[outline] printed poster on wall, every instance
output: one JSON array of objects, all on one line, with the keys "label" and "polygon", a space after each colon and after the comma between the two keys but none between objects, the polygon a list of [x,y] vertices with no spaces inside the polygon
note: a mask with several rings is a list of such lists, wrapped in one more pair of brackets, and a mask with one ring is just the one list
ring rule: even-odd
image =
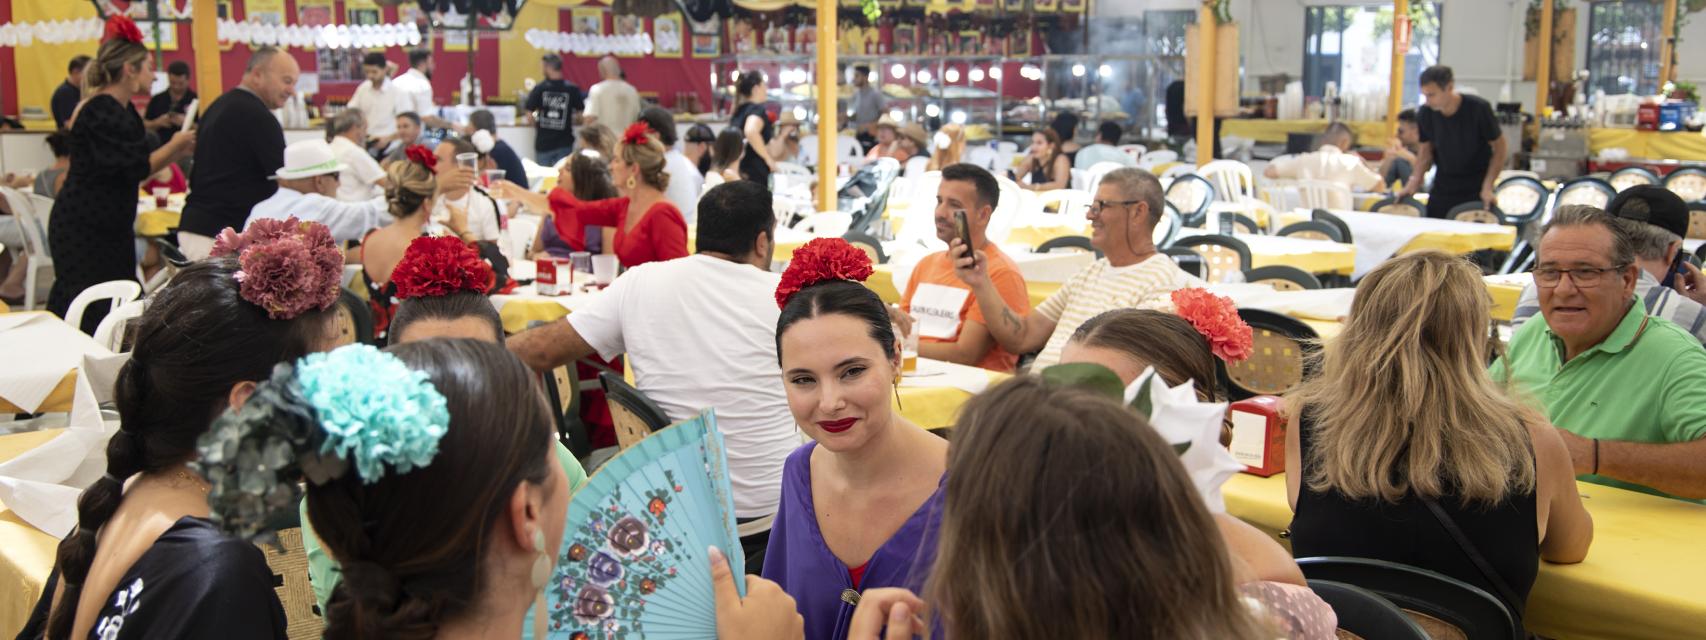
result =
[{"label": "printed poster on wall", "polygon": [[1067,13],[1076,13],[1081,14],[1086,11],[1086,0],[1059,0],[1060,6],[1060,11]]},{"label": "printed poster on wall", "polygon": [[574,8],[572,12],[572,33],[595,35],[604,35],[604,19],[605,11],[601,8]]},{"label": "printed poster on wall", "polygon": [[331,0],[297,0],[296,4],[297,8],[299,24],[312,27],[316,27],[335,24],[334,13],[334,8]]},{"label": "printed poster on wall", "polygon": [[678,13],[668,13],[653,18],[653,24],[654,56],[661,58],[682,58],[683,39],[682,16]]},{"label": "printed poster on wall", "polygon": [[691,28],[692,56],[697,59],[714,58],[721,54],[721,45],[718,21],[714,18],[702,22],[689,20],[688,23]]},{"label": "printed poster on wall", "polygon": [[277,26],[286,24],[284,6],[284,0],[247,0],[244,5],[244,18],[248,21]]},{"label": "printed poster on wall", "polygon": [[376,25],[381,24],[381,14],[380,7],[372,0],[345,0],[344,4],[346,16],[346,23],[350,25]]},{"label": "printed poster on wall", "polygon": [[897,55],[913,55],[918,53],[917,27],[913,25],[905,25],[897,24],[892,30],[892,50]]},{"label": "printed poster on wall", "polygon": [[[645,32],[644,19],[638,15],[626,14],[613,15],[613,35],[624,36],[639,35]],[[640,53],[620,52],[614,55],[623,58],[633,58],[642,57]]]},{"label": "printed poster on wall", "polygon": [[174,51],[178,49],[177,28],[177,22],[159,22],[157,32],[155,22],[140,20],[135,23],[144,36],[144,40],[151,48],[155,43],[157,38],[160,49],[166,51]]}]

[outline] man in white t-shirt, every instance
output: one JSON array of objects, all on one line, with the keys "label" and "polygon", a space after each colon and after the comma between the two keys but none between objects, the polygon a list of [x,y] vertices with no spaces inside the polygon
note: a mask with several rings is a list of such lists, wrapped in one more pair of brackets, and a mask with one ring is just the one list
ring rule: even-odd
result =
[{"label": "man in white t-shirt", "polygon": [[586,100],[585,118],[587,123],[604,124],[619,136],[637,119],[642,107],[641,100],[635,88],[625,80],[619,63],[614,56],[606,56],[597,63],[602,81],[590,87]]},{"label": "man in white t-shirt", "polygon": [[607,358],[626,353],[640,391],[661,407],[672,421],[688,418],[707,408],[714,409],[725,440],[736,518],[747,519],[774,515],[778,505],[784,460],[802,441],[788,407],[776,350],[775,333],[779,312],[774,295],[780,276],[768,271],[774,248],[774,218],[769,191],[757,183],[738,181],[712,188],[700,201],[696,255],[633,267],[567,319],[515,335],[507,346],[534,369],[545,371],[595,353]]},{"label": "man in white t-shirt", "polygon": [[434,61],[430,49],[419,48],[409,51],[410,69],[391,81],[399,92],[397,108],[399,113],[406,112],[416,113],[427,127],[438,129],[454,129],[454,124],[438,117],[438,109],[434,102],[434,95],[431,79],[434,68]]},{"label": "man in white t-shirt", "polygon": [[1266,166],[1263,173],[1266,177],[1276,179],[1300,179],[1319,180],[1341,184],[1354,191],[1375,191],[1382,186],[1381,176],[1358,155],[1347,151],[1355,146],[1354,132],[1342,122],[1333,122],[1321,136],[1319,146],[1315,152],[1299,154],[1288,158],[1277,158]]},{"label": "man in white t-shirt", "polygon": [[655,132],[666,151],[665,160],[665,173],[669,175],[669,183],[663,195],[681,211],[686,222],[690,225],[695,223],[699,196],[703,189],[704,177],[698,170],[696,165],[675,148],[678,137],[674,119],[669,111],[660,107],[652,106],[642,110],[639,119]]},{"label": "man in white t-shirt", "polygon": [[1104,175],[1087,216],[1092,228],[1091,245],[1105,255],[1071,277],[1061,288],[1030,313],[1023,316],[1011,309],[993,285],[987,271],[988,258],[980,253],[975,260],[964,256],[963,244],[955,238],[948,252],[956,257],[956,275],[971,288],[992,334],[1009,353],[1024,354],[1042,350],[1032,365],[1033,370],[1058,363],[1064,344],[1082,323],[1103,312],[1123,308],[1171,308],[1170,292],[1186,287],[1205,286],[1203,282],[1180,269],[1170,257],[1155,250],[1152,233],[1164,206],[1163,192],[1156,177],[1138,168],[1121,168]]},{"label": "man in white t-shirt", "polygon": [[361,111],[349,108],[327,122],[330,146],[338,161],[345,165],[340,175],[340,186],[337,192],[337,199],[350,202],[360,202],[384,197],[384,190],[388,183],[386,173],[366,150],[365,146],[367,123]]},{"label": "man in white t-shirt", "polygon": [[387,62],[383,53],[371,52],[364,57],[362,66],[366,81],[359,84],[348,104],[349,108],[361,111],[368,124],[368,135],[378,139],[376,144],[381,148],[392,140],[397,134],[396,116],[404,111],[398,109],[400,91],[387,75]]}]

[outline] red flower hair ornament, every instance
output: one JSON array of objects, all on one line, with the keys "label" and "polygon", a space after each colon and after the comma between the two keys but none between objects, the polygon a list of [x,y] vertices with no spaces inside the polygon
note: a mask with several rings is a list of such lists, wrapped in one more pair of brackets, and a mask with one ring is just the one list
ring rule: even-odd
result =
[{"label": "red flower hair ornament", "polygon": [[436,173],[436,169],[437,157],[431,150],[422,145],[411,145],[405,149],[405,155],[408,160],[415,162],[424,166],[434,173]]},{"label": "red flower hair ornament", "polygon": [[776,299],[779,307],[785,306],[789,298],[800,291],[817,283],[832,280],[843,280],[863,283],[873,272],[871,261],[866,253],[839,238],[819,238],[810,241],[795,251],[776,291]]},{"label": "red flower hair ornament", "polygon": [[1171,297],[1177,315],[1188,321],[1207,341],[1214,355],[1229,363],[1243,361],[1251,355],[1253,342],[1252,328],[1239,317],[1236,306],[1229,298],[1216,295],[1202,288],[1186,288],[1172,292]]},{"label": "red flower hair ornament", "polygon": [[136,24],[130,18],[120,14],[115,14],[106,20],[104,32],[101,40],[103,43],[114,39],[120,39],[139,44],[144,44],[144,36]]},{"label": "red flower hair ornament", "polygon": [[227,227],[218,237],[210,254],[214,258],[235,254],[241,267],[235,277],[240,282],[239,294],[247,301],[264,309],[272,319],[289,320],[311,310],[324,310],[336,302],[340,292],[344,258],[326,225],[303,221],[291,217],[283,220],[271,219],[252,219],[241,234]]},{"label": "red flower hair ornament", "polygon": [[651,141],[652,132],[648,125],[641,121],[637,121],[628,127],[625,131],[622,137],[622,143],[630,145],[644,145]]},{"label": "red flower hair ornament", "polygon": [[400,299],[444,296],[465,291],[484,294],[495,284],[495,273],[489,264],[483,261],[475,248],[452,236],[417,238],[411,242],[393,273],[390,281],[396,285],[396,297]]}]

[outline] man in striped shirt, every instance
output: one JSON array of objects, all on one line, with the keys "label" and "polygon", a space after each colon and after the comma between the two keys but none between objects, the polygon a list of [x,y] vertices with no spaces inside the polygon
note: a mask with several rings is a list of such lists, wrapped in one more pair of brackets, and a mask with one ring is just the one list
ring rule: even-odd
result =
[{"label": "man in striped shirt", "polygon": [[1091,244],[1105,255],[1073,276],[1054,294],[1028,315],[1011,310],[988,278],[986,256],[968,257],[962,243],[956,237],[948,250],[955,258],[956,275],[971,288],[992,335],[1009,353],[1022,354],[1041,350],[1032,367],[1039,368],[1057,363],[1065,343],[1081,324],[1102,312],[1123,308],[1171,308],[1169,294],[1176,289],[1205,284],[1179,268],[1170,257],[1157,251],[1151,238],[1164,208],[1163,191],[1154,175],[1137,168],[1122,168],[1108,173],[1100,184],[1087,217],[1092,227]]},{"label": "man in striped shirt", "polygon": [[[1643,185],[1625,190],[1607,206],[1607,212],[1616,219],[1619,232],[1631,240],[1635,250],[1636,263],[1640,268],[1633,293],[1644,305],[1649,315],[1671,321],[1706,344],[1706,307],[1668,287],[1660,285],[1674,258],[1683,245],[1681,235],[1686,233],[1689,213],[1681,197],[1659,186]],[[1513,331],[1539,312],[1538,291],[1532,282],[1525,286],[1514,311],[1511,324]]]}]

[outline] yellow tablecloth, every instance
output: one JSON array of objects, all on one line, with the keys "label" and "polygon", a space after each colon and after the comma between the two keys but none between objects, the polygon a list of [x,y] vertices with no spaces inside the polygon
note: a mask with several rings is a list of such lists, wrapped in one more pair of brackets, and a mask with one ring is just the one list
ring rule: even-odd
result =
[{"label": "yellow tablecloth", "polygon": [[[58,539],[28,524],[0,504],[0,593],[6,594],[0,600],[0,637],[13,637],[21,630],[41,592],[54,563]],[[64,430],[53,429],[0,436],[0,462],[8,461],[52,439]]]},{"label": "yellow tablecloth", "polygon": [[[932,429],[952,426],[961,406],[970,399],[972,394],[954,387],[909,387],[903,386],[898,389],[898,399],[897,410],[906,418],[921,428]],[[1006,374],[987,372],[992,385],[1010,376]]]},{"label": "yellow tablecloth", "polygon": [[[1322,133],[1329,123],[1326,119],[1310,120],[1227,119],[1226,119],[1222,121],[1221,136],[1234,136],[1265,143],[1285,143],[1289,133]],[[1387,137],[1384,122],[1346,121],[1355,132],[1359,146],[1383,146]]]},{"label": "yellow tablecloth", "polygon": [[182,212],[161,209],[138,214],[134,227],[136,235],[140,237],[163,237],[179,226]]},{"label": "yellow tablecloth", "polygon": [[[36,411],[38,413],[45,413],[68,412],[71,408],[75,383],[78,372],[74,370],[67,373],[43,401]],[[25,413],[22,409],[4,398],[0,398],[0,414],[14,414]]]},{"label": "yellow tablecloth", "polygon": [[1590,153],[1597,154],[1607,148],[1622,148],[1628,150],[1630,158],[1637,159],[1699,161],[1706,161],[1706,136],[1699,132],[1662,132],[1627,129],[1612,129],[1596,128],[1589,130]]},{"label": "yellow tablecloth", "polygon": [[[1279,265],[1293,266],[1312,273],[1335,273],[1348,275],[1354,272],[1355,264],[1354,250],[1308,254],[1265,252],[1258,243],[1251,246],[1252,268]],[[1089,228],[1059,226],[1055,227],[1024,227],[1012,229],[1007,239],[1008,243],[1036,246],[1054,238],[1076,235],[1089,236]]]},{"label": "yellow tablecloth", "polygon": [[1516,305],[1524,288],[1522,284],[1511,283],[1508,278],[1500,278],[1507,281],[1497,282],[1490,277],[1486,282],[1487,289],[1493,300],[1493,306],[1491,313],[1494,319],[1504,322],[1509,322],[1513,317]]},{"label": "yellow tablecloth", "polygon": [[[1525,620],[1531,631],[1560,640],[1658,640],[1701,636],[1706,614],[1706,584],[1700,574],[1706,560],[1706,506],[1587,483],[1577,485],[1594,520],[1595,536],[1587,560],[1576,565],[1557,565],[1543,562],[1529,599]],[[1223,487],[1228,512],[1272,534],[1289,526],[1291,519],[1283,473],[1267,479],[1239,473]]]},{"label": "yellow tablecloth", "polygon": [[[1428,231],[1416,235],[1396,253],[1400,254],[1427,249],[1435,249],[1455,254],[1465,254],[1485,249],[1503,250],[1508,251],[1514,246],[1516,238],[1516,227],[1504,226],[1501,231],[1495,232],[1490,231],[1478,233],[1464,232]],[[1291,211],[1280,214],[1281,223],[1286,225],[1312,219],[1308,211]]]},{"label": "yellow tablecloth", "polygon": [[546,300],[510,300],[498,310],[506,334],[515,334],[526,330],[529,324],[536,321],[551,322],[567,316],[570,310],[555,302]]}]

